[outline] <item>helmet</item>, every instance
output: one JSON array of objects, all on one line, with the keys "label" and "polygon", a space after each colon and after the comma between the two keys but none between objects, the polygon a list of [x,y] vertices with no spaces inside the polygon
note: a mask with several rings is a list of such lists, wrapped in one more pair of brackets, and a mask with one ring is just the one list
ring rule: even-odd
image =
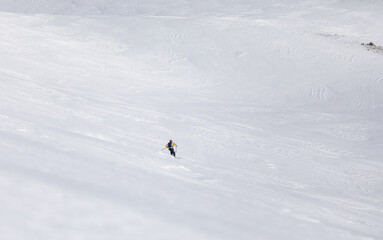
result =
[{"label": "helmet", "polygon": [[172,140],[169,141],[172,142]]}]

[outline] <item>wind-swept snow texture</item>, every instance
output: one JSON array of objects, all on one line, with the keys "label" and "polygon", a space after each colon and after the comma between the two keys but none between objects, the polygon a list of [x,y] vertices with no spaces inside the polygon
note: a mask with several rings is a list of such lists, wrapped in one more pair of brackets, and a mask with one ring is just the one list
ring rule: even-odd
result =
[{"label": "wind-swept snow texture", "polygon": [[[369,50],[360,44],[372,42],[377,46],[383,46],[383,1],[335,0],[290,1],[202,0],[145,0],[139,1],[103,0],[0,0],[0,240],[124,240],[128,239],[215,240],[264,240],[383,239],[383,54]],[[178,146],[178,159],[172,158],[167,150],[160,151],[171,138]]]}]

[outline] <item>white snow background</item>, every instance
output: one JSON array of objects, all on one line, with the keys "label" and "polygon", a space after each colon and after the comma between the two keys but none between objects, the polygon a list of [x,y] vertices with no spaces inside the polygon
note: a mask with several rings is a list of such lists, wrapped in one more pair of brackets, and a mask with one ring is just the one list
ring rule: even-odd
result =
[{"label": "white snow background", "polygon": [[[289,0],[139,0],[0,0],[0,240],[121,240],[132,239],[217,240],[298,239],[302,240],[343,239],[377,240],[383,237],[383,53],[379,47],[383,45],[383,0]],[[170,138],[178,145],[178,159],[172,158],[167,150],[161,151]],[[377,47],[360,45],[372,41]]]}]

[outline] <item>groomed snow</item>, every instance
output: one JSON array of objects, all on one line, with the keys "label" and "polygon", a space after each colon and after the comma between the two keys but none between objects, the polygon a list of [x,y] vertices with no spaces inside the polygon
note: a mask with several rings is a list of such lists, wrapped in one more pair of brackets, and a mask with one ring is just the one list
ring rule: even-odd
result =
[{"label": "groomed snow", "polygon": [[[142,0],[138,1],[108,0],[1,0],[0,8],[0,240],[102,240],[149,239],[200,240],[267,240],[380,239],[383,235],[383,100],[383,1],[339,0],[286,1],[214,0]],[[171,158],[164,146],[172,138],[178,146],[179,159]],[[363,45],[372,42],[375,46]]]}]

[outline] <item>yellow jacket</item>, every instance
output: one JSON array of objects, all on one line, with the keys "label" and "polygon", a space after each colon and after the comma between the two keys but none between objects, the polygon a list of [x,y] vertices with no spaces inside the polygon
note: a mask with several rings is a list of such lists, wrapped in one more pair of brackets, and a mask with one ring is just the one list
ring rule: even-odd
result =
[{"label": "yellow jacket", "polygon": [[168,148],[173,148],[174,146],[177,147],[177,146],[174,142],[169,142],[166,146],[166,148],[170,149]]}]

